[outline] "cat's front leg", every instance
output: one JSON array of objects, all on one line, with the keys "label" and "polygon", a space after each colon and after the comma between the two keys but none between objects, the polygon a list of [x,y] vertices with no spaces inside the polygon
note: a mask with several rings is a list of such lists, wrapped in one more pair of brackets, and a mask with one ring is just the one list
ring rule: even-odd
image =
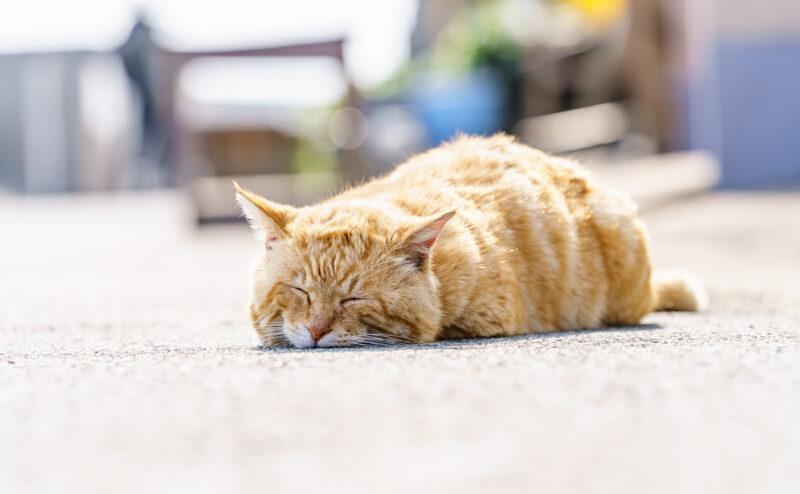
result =
[{"label": "cat's front leg", "polygon": [[259,313],[255,308],[251,306],[250,311],[250,315],[253,327],[257,334],[259,340],[260,346],[267,347],[275,347],[286,346],[287,342],[283,332],[283,327],[284,323],[282,315],[279,311],[271,310],[266,310]]}]

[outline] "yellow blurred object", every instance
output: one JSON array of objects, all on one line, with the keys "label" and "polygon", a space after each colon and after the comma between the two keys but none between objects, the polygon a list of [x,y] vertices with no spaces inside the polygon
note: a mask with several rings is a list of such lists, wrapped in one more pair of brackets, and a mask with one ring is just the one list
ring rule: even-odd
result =
[{"label": "yellow blurred object", "polygon": [[571,5],[581,12],[590,23],[598,25],[606,25],[617,22],[628,9],[628,0],[563,0],[563,3]]}]

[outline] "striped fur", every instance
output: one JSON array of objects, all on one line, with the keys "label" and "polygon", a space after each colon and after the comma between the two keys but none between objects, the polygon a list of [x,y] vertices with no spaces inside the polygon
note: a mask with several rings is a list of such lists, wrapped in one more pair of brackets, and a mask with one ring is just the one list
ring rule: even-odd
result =
[{"label": "striped fur", "polygon": [[[633,203],[623,195],[597,184],[582,167],[571,161],[544,154],[501,134],[490,138],[463,137],[410,159],[390,174],[344,192],[318,205],[296,209],[277,204],[237,187],[239,201],[265,249],[253,264],[251,317],[263,345],[330,346],[411,342],[422,343],[448,338],[481,337],[596,328],[606,325],[633,325],[655,308],[700,309],[704,295],[698,283],[670,276],[668,290],[652,282],[646,232]],[[327,324],[330,332],[315,342],[308,333],[310,324]]]}]

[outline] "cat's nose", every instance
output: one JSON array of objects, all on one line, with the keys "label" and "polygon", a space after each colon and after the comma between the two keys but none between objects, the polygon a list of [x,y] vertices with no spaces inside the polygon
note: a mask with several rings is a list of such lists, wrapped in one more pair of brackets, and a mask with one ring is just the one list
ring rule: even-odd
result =
[{"label": "cat's nose", "polygon": [[331,330],[330,325],[316,325],[312,324],[307,327],[312,337],[315,342],[319,341],[324,335],[328,334]]}]

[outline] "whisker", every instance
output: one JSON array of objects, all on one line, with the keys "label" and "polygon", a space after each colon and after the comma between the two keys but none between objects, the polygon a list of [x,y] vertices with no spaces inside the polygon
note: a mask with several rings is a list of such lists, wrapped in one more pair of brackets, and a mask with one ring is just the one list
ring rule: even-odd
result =
[{"label": "whisker", "polygon": [[380,333],[368,333],[362,336],[362,342],[368,345],[385,346],[393,344],[412,344],[416,342],[410,338],[400,335]]}]

